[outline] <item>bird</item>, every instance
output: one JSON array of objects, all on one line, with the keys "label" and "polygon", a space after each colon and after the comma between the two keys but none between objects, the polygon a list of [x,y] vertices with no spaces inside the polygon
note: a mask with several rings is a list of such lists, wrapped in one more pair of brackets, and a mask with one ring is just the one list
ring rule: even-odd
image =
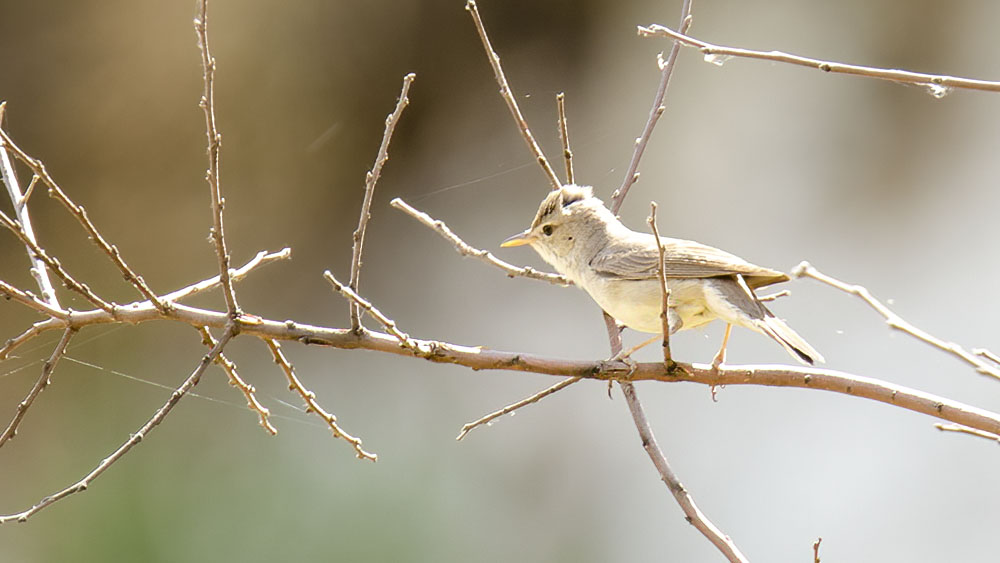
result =
[{"label": "bird", "polygon": [[[659,250],[653,234],[634,231],[622,223],[593,192],[593,187],[567,184],[550,192],[541,203],[529,228],[504,240],[500,247],[528,245],[545,261],[583,290],[606,312],[623,325],[640,332],[662,335],[662,295],[659,280]],[[700,327],[716,319],[727,323],[722,345],[712,364],[715,369],[725,361],[726,348],[732,326],[737,325],[768,336],[780,344],[793,358],[807,365],[824,362],[822,355],[761,302],[753,290],[789,280],[783,272],[755,265],[725,251],[690,240],[660,237],[664,252],[663,267],[669,294],[667,319],[669,333]],[[655,341],[656,336],[628,352],[627,356],[643,345]]]}]

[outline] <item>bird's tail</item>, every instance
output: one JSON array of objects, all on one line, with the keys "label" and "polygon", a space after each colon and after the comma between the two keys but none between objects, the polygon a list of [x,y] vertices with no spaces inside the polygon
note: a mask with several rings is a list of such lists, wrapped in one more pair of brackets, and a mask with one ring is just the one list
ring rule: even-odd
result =
[{"label": "bird's tail", "polygon": [[762,305],[766,316],[762,319],[755,319],[754,323],[758,330],[768,335],[784,347],[790,354],[803,363],[810,365],[824,362],[823,356],[783,321],[775,316]]}]

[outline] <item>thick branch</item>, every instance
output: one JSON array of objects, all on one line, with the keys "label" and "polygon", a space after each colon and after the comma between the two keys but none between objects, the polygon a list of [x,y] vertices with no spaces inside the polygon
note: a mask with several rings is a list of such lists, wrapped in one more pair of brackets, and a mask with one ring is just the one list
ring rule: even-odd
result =
[{"label": "thick branch", "polygon": [[[404,76],[401,91],[394,110],[386,117],[383,137],[373,167],[366,175],[365,189],[358,226],[353,235],[352,259],[349,285],[355,292],[359,291],[359,284],[363,247],[367,224],[370,218],[370,210],[375,186],[379,178],[383,167],[388,158],[388,149],[394,130],[402,115],[403,110],[409,103],[408,92],[412,83],[415,78],[415,74],[411,73]],[[357,331],[360,327],[360,311],[358,305],[351,303],[350,308],[351,328]]]},{"label": "thick branch", "polygon": [[659,36],[675,40],[675,45],[682,44],[697,48],[706,56],[740,57],[758,59],[818,69],[824,72],[846,74],[925,86],[937,97],[944,95],[948,88],[957,88],[996,92],[1000,92],[1000,82],[956,77],[944,75],[921,73],[902,70],[862,66],[821,60],[777,51],[760,51],[716,45],[685,35],[686,29],[679,33],[667,27],[655,24],[648,27],[638,26],[640,36],[648,37]]}]

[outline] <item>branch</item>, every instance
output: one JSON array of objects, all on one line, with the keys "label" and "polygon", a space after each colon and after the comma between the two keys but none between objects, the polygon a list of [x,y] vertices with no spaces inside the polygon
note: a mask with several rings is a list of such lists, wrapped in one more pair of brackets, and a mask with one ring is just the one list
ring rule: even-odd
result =
[{"label": "branch", "polygon": [[545,281],[555,285],[572,285],[570,281],[562,275],[537,271],[532,268],[515,266],[496,257],[488,251],[477,249],[469,245],[451,231],[445,223],[417,210],[399,198],[395,198],[389,204],[399,209],[433,230],[453,244],[459,254],[477,258],[504,271],[508,277],[524,277],[541,281]]},{"label": "branch", "polygon": [[813,68],[825,72],[860,76],[923,86],[936,98],[943,97],[953,88],[1000,92],[1000,82],[954,77],[945,75],[921,73],[895,69],[888,69],[847,64],[810,58],[778,51],[760,51],[716,45],[685,35],[686,31],[683,27],[680,33],[664,26],[654,24],[647,27],[638,26],[639,35],[645,37],[666,37],[675,40],[675,45],[682,44],[697,48],[707,57],[739,57],[765,60]]},{"label": "branch", "polygon": [[217,129],[214,108],[214,76],[216,68],[216,62],[210,51],[208,39],[207,0],[201,0],[199,6],[199,14],[194,23],[202,59],[204,92],[199,105],[204,111],[206,123],[207,150],[209,165],[206,175],[210,190],[213,227],[210,234],[214,242],[219,265],[221,282],[228,312],[235,319],[241,312],[237,302],[229,270],[230,259],[224,234],[223,216],[224,200],[221,195],[219,155],[221,144],[221,136]]},{"label": "branch", "polygon": [[114,452],[103,460],[89,473],[76,483],[52,495],[45,497],[29,509],[19,513],[0,516],[0,524],[14,521],[23,522],[46,507],[70,495],[87,490],[90,484],[136,445],[166,417],[183,396],[198,383],[203,373],[221,352],[236,332],[236,325],[230,321],[223,335],[209,353],[204,356],[190,376],[172,393],[170,397],[143,426],[134,433]]},{"label": "branch", "polygon": [[[401,91],[394,111],[388,115],[385,121],[385,128],[380,146],[373,167],[366,175],[365,191],[361,209],[358,227],[353,234],[353,242],[350,281],[349,285],[355,292],[359,291],[359,280],[364,240],[367,224],[370,218],[370,209],[375,186],[380,176],[382,168],[388,159],[388,147],[395,128],[401,117],[403,111],[408,104],[408,92],[412,83],[415,78],[415,74],[411,73],[404,76]],[[360,320],[360,314],[358,306],[352,303],[350,309],[351,329],[356,330],[361,329]]]},{"label": "branch", "polygon": [[[276,261],[291,258],[291,250],[287,247],[280,251],[275,253],[269,253],[265,251],[261,251],[252,259],[239,269],[230,272],[230,279],[234,282],[242,281],[254,268]],[[167,302],[179,301],[193,296],[220,285],[220,275],[213,277],[165,295],[160,300]],[[133,304],[125,307],[137,306]]]},{"label": "branch", "polygon": [[36,296],[29,292],[23,291],[1,280],[0,281],[0,296],[17,301],[47,316],[64,319],[68,316],[68,312],[60,309],[54,308],[50,305]]},{"label": "branch", "polygon": [[791,274],[796,277],[809,277],[842,291],[857,296],[865,302],[884,318],[889,327],[906,333],[921,341],[957,357],[974,367],[978,373],[1000,379],[1000,370],[984,361],[982,357],[989,358],[989,354],[977,354],[966,350],[955,342],[946,342],[916,327],[903,319],[878,300],[864,287],[859,285],[846,283],[821,272],[807,262],[802,262],[792,270]]},{"label": "branch", "polygon": [[566,176],[568,184],[575,184],[575,178],[573,166],[573,154],[570,147],[566,114],[565,107],[565,94],[561,92],[557,95],[558,127],[559,135],[562,146],[565,165]]},{"label": "branch", "polygon": [[14,416],[0,437],[0,448],[8,440],[15,436],[19,425],[25,414],[36,398],[51,382],[51,375],[57,364],[64,354],[71,338],[77,331],[72,328],[67,328],[58,344],[57,344],[50,357],[43,365],[42,373],[28,394],[18,405]]},{"label": "branch", "polygon": [[500,94],[506,103],[529,149],[533,154],[554,189],[559,189],[561,183],[536,141],[527,124],[520,110],[503,71],[499,57],[492,47],[481,18],[475,0],[467,0],[466,9],[471,15],[488,57],[500,89]]},{"label": "branch", "polygon": [[18,147],[4,130],[0,127],[0,142],[20,160],[31,169],[35,177],[39,178],[49,189],[49,195],[61,203],[78,221],[87,233],[89,239],[93,241],[101,251],[108,255],[111,260],[122,273],[124,278],[146,299],[151,301],[161,311],[166,312],[168,305],[160,301],[153,291],[148,287],[143,278],[135,273],[123,259],[120,252],[116,246],[109,244],[90,219],[84,207],[74,203],[56,183],[46,170],[44,163],[31,157]]},{"label": "branch", "polygon": [[[220,353],[215,359],[215,363],[225,371],[229,379],[230,384],[238,388],[243,394],[247,402],[247,407],[258,414],[260,426],[272,435],[277,435],[277,429],[269,422],[270,411],[259,402],[255,394],[255,388],[247,383],[239,376],[234,363],[227,358],[224,354]],[[211,334],[207,327],[200,327],[199,332],[205,345],[211,349],[216,346],[217,342]]]},{"label": "branch", "polygon": [[296,375],[292,365],[286,358],[282,352],[279,343],[271,338],[266,341],[275,361],[281,368],[289,382],[289,388],[297,392],[306,404],[307,412],[314,412],[324,420],[330,428],[336,438],[344,439],[353,447],[359,459],[368,459],[372,461],[377,461],[377,455],[368,452],[363,449],[361,440],[345,432],[338,426],[336,416],[324,410],[317,402],[314,393],[305,388]]},{"label": "branch", "polygon": [[362,309],[385,327],[388,332],[398,340],[400,346],[419,356],[424,356],[428,354],[408,335],[398,329],[396,323],[385,315],[371,303],[356,293],[349,287],[341,284],[328,269],[323,275],[330,282],[334,289],[340,293],[352,303]]},{"label": "branch", "polygon": [[954,425],[937,423],[933,426],[942,432],[950,432],[963,433],[1000,443],[1000,437],[999,435],[974,429],[959,425]]},{"label": "branch", "polygon": [[494,420],[529,404],[535,403],[545,397],[582,380],[582,377],[572,377],[563,380],[556,384],[524,399],[512,404],[506,406],[499,410],[464,425],[461,430],[460,434],[456,437],[456,441],[462,440],[471,430],[482,425],[489,425]]},{"label": "branch", "polygon": [[669,319],[668,315],[670,291],[666,281],[665,268],[665,250],[658,231],[656,218],[657,204],[654,202],[650,202],[651,208],[651,214],[648,221],[657,245],[659,261],[657,269],[657,276],[659,281],[661,293],[661,310],[660,315],[663,335],[662,340],[662,345],[664,361],[665,366],[669,369],[676,366],[676,362],[672,360],[669,341],[670,336]]},{"label": "branch", "polygon": [[[39,177],[33,175],[27,191],[22,195],[15,171],[2,141],[0,144],[0,176],[6,186],[13,205],[15,216],[25,235],[28,239],[37,244],[27,206],[27,202]],[[46,266],[43,260],[32,253],[28,246],[28,254],[33,264],[31,272],[39,287],[43,301],[56,309],[61,309],[57,296],[50,280]],[[6,103],[0,101],[0,127],[2,129]]]},{"label": "branch", "polygon": [[[680,48],[676,43],[671,49],[666,60],[662,59],[662,53],[658,58],[658,62],[661,72],[661,79],[646,123],[641,134],[636,140],[635,149],[624,179],[621,185],[612,195],[612,203],[610,209],[612,213],[617,214],[630,188],[638,178],[638,167],[654,128],[665,109],[664,100]],[[692,22],[691,7],[691,0],[683,0],[680,27],[684,32],[689,28]]]}]

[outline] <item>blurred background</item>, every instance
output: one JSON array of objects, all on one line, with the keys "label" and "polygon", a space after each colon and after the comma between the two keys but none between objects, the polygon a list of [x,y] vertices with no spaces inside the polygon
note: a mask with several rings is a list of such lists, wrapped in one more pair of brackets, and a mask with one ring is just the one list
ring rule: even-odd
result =
[{"label": "blurred background", "polygon": [[[551,376],[474,371],[377,353],[284,346],[303,380],[380,461],[367,464],[300,409],[262,344],[241,338],[226,350],[274,413],[279,436],[267,436],[217,369],[137,448],[83,493],[0,530],[0,561],[257,561],[304,558],[338,561],[719,561],[721,557],[684,519],[641,448],[620,392],[586,381],[454,442],[462,424],[556,382]],[[364,182],[405,72],[418,74],[373,203],[361,290],[414,336],[577,359],[604,358],[608,346],[598,308],[578,289],[508,278],[475,260],[463,260],[437,235],[387,205],[396,196],[444,221],[469,242],[516,263],[544,266],[529,248],[496,251],[499,240],[526,227],[548,187],[507,113],[463,1],[255,2],[213,0],[210,11],[229,243],[236,265],[263,249],[293,248],[293,260],[262,268],[238,287],[244,309],[266,317],[344,327],[348,306],[319,275],[327,268],[345,280]],[[1000,96],[962,90],[937,100],[922,89],[756,61],[732,60],[719,68],[682,50],[661,121],[621,215],[626,224],[643,230],[651,199],[660,203],[660,231],[724,248],[756,263],[787,270],[805,258],[831,275],[866,286],[905,318],[949,341],[999,351],[997,324]],[[704,386],[643,384],[638,388],[661,445],[701,507],[755,561],[810,561],[817,536],[829,561],[972,561],[989,559],[1000,518],[996,444],[935,430],[930,417],[832,393],[753,387],[723,388],[715,404]],[[157,292],[165,293],[215,273],[209,226],[200,58],[192,25],[196,2],[2,2],[0,30],[0,98],[8,101],[6,128],[60,183]],[[525,115],[551,159],[559,156],[554,95],[566,92],[577,175],[606,199],[621,180],[659,79],[655,56],[670,43],[636,37],[636,24],[677,24],[680,1],[482,1],[480,8]],[[0,450],[0,513],[17,512],[80,478],[137,429],[193,369],[204,351],[194,330],[162,322],[81,331],[13,441]],[[999,4],[987,1],[696,1],[692,35],[721,44],[786,51],[840,61],[997,80]],[[827,357],[828,367],[894,382],[994,410],[1000,409],[1000,385],[939,352],[892,331],[857,299],[802,279],[772,308]],[[40,190],[30,204],[40,241],[80,279],[119,303],[138,298],[70,217]],[[59,336],[51,332],[0,365],[0,420],[9,420]],[[789,362],[783,350],[764,337],[737,329],[729,350],[732,363]],[[706,363],[717,348],[721,326],[674,338],[675,358]],[[0,278],[32,290],[24,248],[0,234]],[[0,303],[0,339],[11,338],[38,318],[15,303]],[[224,308],[217,292],[194,303]],[[657,359],[655,346],[637,358]]]}]

